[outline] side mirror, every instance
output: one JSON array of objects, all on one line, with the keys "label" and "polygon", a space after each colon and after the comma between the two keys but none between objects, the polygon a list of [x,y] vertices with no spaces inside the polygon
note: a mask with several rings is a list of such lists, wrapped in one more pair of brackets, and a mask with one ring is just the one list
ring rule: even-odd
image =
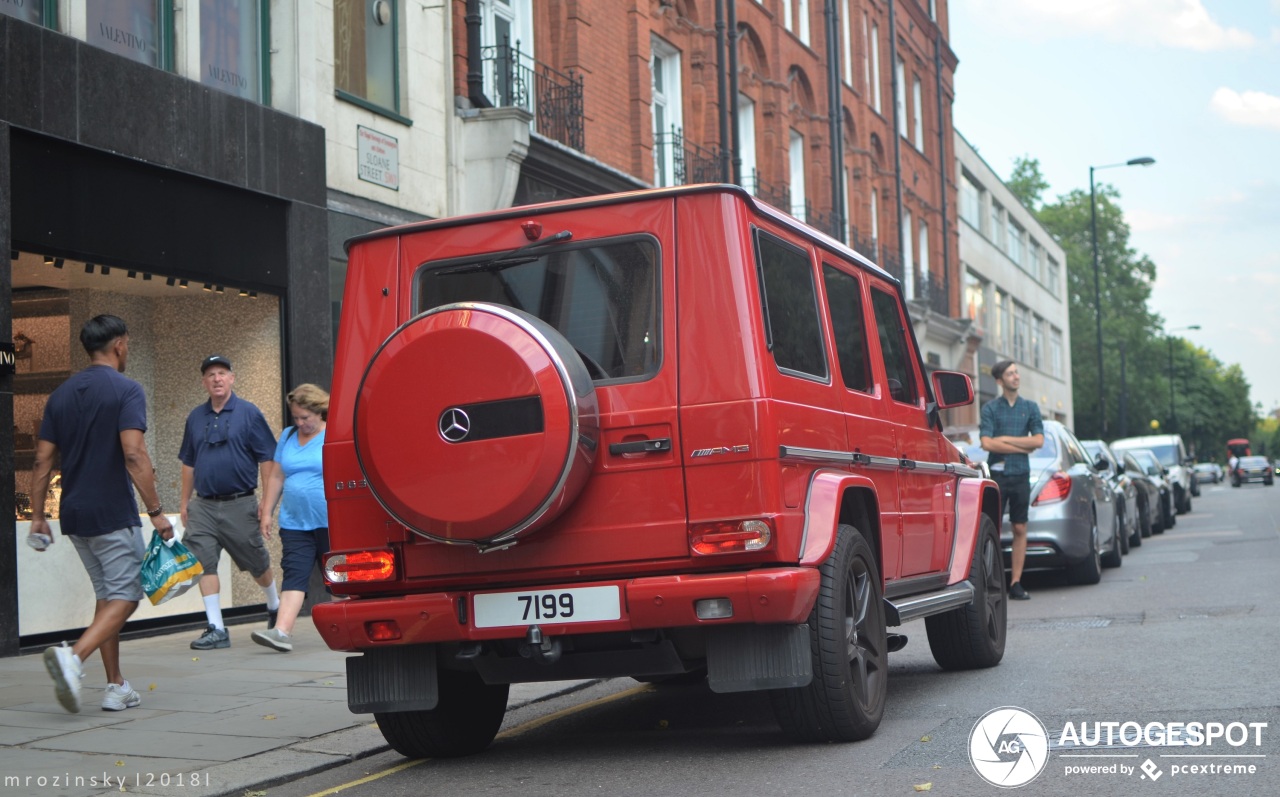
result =
[{"label": "side mirror", "polygon": [[1100,472],[1108,472],[1110,469],[1110,464],[1106,458],[1100,455],[1099,455],[1093,463],[1093,470]]},{"label": "side mirror", "polygon": [[934,392],[939,409],[946,409],[967,405],[973,402],[973,387],[969,376],[963,373],[951,371],[933,371],[932,377]]}]

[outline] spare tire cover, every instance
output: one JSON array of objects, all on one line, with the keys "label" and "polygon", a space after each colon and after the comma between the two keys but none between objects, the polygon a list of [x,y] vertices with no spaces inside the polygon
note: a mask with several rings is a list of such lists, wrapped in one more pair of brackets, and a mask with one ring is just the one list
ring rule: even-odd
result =
[{"label": "spare tire cover", "polygon": [[515,308],[486,303],[458,303],[429,310],[404,323],[379,347],[365,373],[356,398],[354,433],[357,459],[373,495],[396,520],[415,532],[439,542],[487,545],[506,541],[545,525],[573,501],[589,476],[598,442],[598,412],[592,379],[571,344],[547,323]]}]

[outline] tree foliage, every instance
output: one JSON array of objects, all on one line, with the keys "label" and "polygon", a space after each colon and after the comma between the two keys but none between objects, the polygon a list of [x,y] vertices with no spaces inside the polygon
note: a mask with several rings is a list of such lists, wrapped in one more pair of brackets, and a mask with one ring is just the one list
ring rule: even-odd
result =
[{"label": "tree foliage", "polygon": [[[1203,458],[1218,457],[1227,438],[1248,435],[1256,425],[1247,382],[1239,365],[1226,365],[1182,337],[1165,335],[1163,319],[1148,307],[1157,265],[1130,246],[1130,229],[1119,204],[1120,194],[1109,184],[1096,187],[1097,262],[1096,283],[1091,226],[1091,196],[1079,188],[1036,210],[1039,221],[1066,251],[1075,430],[1080,437],[1110,439],[1159,432],[1179,432],[1192,451]],[[1037,160],[1024,158],[1017,160],[1013,178],[1008,184],[1030,208],[1046,187]],[[1100,403],[1098,364],[1099,341],[1097,308],[1101,299],[1101,340],[1105,401]]]},{"label": "tree foliage", "polygon": [[1012,175],[1005,184],[1019,200],[1023,206],[1034,212],[1041,206],[1044,193],[1050,186],[1041,173],[1038,159],[1023,156],[1015,159]]}]

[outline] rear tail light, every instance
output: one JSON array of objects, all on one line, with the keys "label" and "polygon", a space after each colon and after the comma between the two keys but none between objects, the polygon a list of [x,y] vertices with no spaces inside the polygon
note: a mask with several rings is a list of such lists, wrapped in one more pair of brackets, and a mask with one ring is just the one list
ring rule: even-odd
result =
[{"label": "rear tail light", "polygon": [[708,555],[762,551],[770,546],[774,532],[769,521],[757,519],[739,521],[729,521],[693,525],[690,529],[690,548],[695,554]]},{"label": "rear tail light", "polygon": [[394,552],[390,550],[374,550],[331,554],[325,560],[325,577],[331,583],[372,582],[394,580],[396,571]]},{"label": "rear tail light", "polygon": [[1070,494],[1072,483],[1071,478],[1065,473],[1060,471],[1053,475],[1032,504],[1037,505],[1044,505],[1066,500]]},{"label": "rear tail light", "polygon": [[403,638],[397,623],[393,620],[382,620],[380,621],[370,621],[365,623],[366,632],[370,640],[375,641],[392,641]]}]

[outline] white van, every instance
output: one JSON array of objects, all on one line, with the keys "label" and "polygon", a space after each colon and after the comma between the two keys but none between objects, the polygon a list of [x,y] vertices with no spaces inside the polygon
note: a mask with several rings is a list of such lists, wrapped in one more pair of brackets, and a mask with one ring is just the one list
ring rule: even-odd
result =
[{"label": "white van", "polygon": [[1178,514],[1186,514],[1192,510],[1192,497],[1200,493],[1191,467],[1191,463],[1181,436],[1176,434],[1161,434],[1120,439],[1110,443],[1113,451],[1141,449],[1149,449],[1154,453],[1168,472],[1168,479],[1174,491],[1173,504]]}]

